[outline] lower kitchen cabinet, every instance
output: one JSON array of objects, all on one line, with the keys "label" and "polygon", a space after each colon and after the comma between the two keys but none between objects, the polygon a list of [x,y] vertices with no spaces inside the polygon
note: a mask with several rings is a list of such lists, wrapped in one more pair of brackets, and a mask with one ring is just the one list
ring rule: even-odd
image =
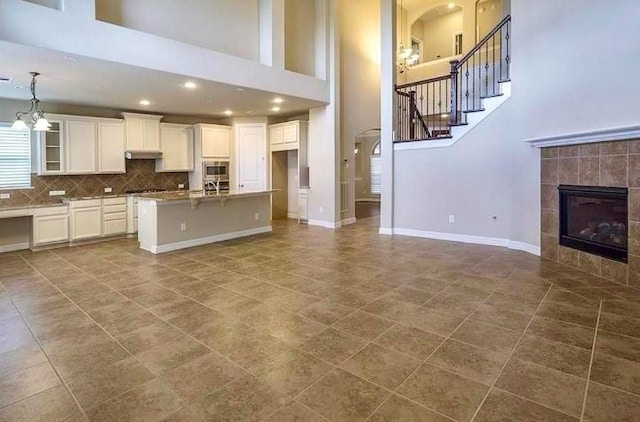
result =
[{"label": "lower kitchen cabinet", "polygon": [[70,241],[102,237],[102,199],[94,200],[70,201]]},{"label": "lower kitchen cabinet", "polygon": [[69,241],[69,226],[68,207],[63,207],[42,208],[35,211],[32,222],[32,246],[39,246]]},{"label": "lower kitchen cabinet", "polygon": [[308,221],[308,193],[307,189],[300,188],[298,194],[298,221]]},{"label": "lower kitchen cabinet", "polygon": [[110,236],[124,234],[127,232],[127,199],[123,197],[116,198],[103,198],[103,228],[102,232],[103,236]]}]

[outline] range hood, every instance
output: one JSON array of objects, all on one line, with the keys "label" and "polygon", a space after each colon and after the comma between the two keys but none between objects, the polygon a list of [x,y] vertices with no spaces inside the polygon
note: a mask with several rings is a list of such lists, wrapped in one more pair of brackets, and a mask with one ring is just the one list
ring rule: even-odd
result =
[{"label": "range hood", "polygon": [[162,158],[162,151],[148,151],[130,150],[126,150],[125,155],[126,159],[158,159]]}]

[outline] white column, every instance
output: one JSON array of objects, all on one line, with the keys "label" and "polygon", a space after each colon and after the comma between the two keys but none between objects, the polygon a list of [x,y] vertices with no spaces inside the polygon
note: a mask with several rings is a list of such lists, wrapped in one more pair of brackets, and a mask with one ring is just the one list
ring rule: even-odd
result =
[{"label": "white column", "polygon": [[284,69],[285,65],[285,0],[260,0],[259,6],[260,28],[260,63],[279,69]]},{"label": "white column", "polygon": [[380,233],[391,234],[393,227],[394,192],[393,185],[393,147],[394,125],[394,89],[396,74],[395,54],[396,50],[396,0],[381,0],[381,111],[381,200]]}]

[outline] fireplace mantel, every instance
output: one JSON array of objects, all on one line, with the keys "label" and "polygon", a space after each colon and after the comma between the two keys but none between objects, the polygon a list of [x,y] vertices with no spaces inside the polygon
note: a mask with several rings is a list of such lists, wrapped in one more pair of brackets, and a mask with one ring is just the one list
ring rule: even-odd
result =
[{"label": "fireplace mantel", "polygon": [[634,125],[632,126],[627,126],[572,133],[528,139],[524,141],[530,143],[533,147],[542,148],[601,142],[628,140],[633,139],[640,139],[640,125]]}]

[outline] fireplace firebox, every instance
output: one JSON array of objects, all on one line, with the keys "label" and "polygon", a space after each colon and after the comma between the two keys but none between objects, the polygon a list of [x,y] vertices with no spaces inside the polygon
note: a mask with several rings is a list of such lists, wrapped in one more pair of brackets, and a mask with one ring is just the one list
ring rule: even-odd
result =
[{"label": "fireplace firebox", "polygon": [[627,200],[628,188],[559,185],[559,191],[560,198],[559,205],[560,232],[559,241],[560,245],[626,263],[628,254],[628,205]]}]

